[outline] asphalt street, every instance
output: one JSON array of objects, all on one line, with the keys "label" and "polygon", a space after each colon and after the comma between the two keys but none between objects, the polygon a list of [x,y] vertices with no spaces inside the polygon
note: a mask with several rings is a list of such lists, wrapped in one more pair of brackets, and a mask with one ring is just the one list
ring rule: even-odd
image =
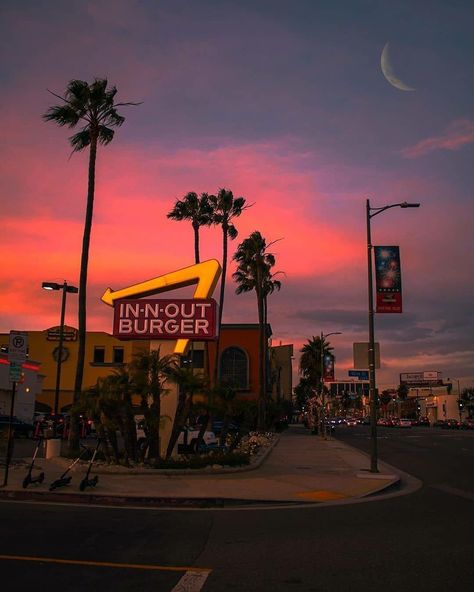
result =
[{"label": "asphalt street", "polygon": [[[423,486],[414,493],[393,497],[379,496],[370,501],[346,505],[220,510],[163,510],[84,507],[5,502],[0,503],[0,565],[3,580],[14,590],[29,590],[43,583],[65,591],[99,590],[108,586],[118,592],[129,590],[175,592],[179,590],[217,592],[230,590],[271,592],[304,591],[408,591],[472,589],[474,502],[474,432],[449,431],[419,427],[408,429],[380,428],[379,454],[383,460],[423,481]],[[362,450],[369,450],[369,432],[366,426],[337,428],[337,437]]]}]

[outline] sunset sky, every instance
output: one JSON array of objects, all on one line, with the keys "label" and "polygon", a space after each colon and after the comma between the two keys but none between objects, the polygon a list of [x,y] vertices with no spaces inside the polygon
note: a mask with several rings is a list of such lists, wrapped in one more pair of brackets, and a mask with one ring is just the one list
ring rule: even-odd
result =
[{"label": "sunset sky", "polygon": [[[112,332],[112,310],[99,300],[106,287],[121,288],[194,263],[192,226],[167,220],[166,213],[189,191],[213,193],[224,186],[254,205],[235,222],[240,234],[230,245],[231,256],[240,241],[256,229],[272,242],[278,269],[284,272],[281,292],[270,297],[270,318],[274,343],[294,343],[296,352],[310,336],[337,331],[344,333],[330,338],[336,354],[336,377],[343,380],[352,366],[352,343],[367,341],[367,284],[365,199],[376,207],[406,201],[422,203],[419,209],[391,209],[371,221],[374,245],[400,245],[404,313],[376,315],[376,340],[380,342],[382,365],[377,377],[380,387],[398,385],[400,372],[436,370],[461,381],[461,387],[474,386],[474,211],[472,191],[474,179],[474,3],[460,0],[140,0],[3,0],[0,15],[2,110],[0,244],[2,250],[0,330],[42,330],[59,323],[60,294],[41,291],[41,281],[67,281],[77,286],[87,184],[87,152],[71,155],[68,130],[43,121],[41,115],[58,101],[47,89],[62,95],[70,79],[106,78],[118,88],[118,101],[143,101],[140,106],[120,108],[126,120],[109,146],[98,150],[95,211],[89,268],[88,329]],[[224,322],[257,322],[255,294],[237,296],[229,274]],[[221,258],[221,233],[215,228],[202,230],[201,259]],[[389,41],[392,73],[415,91],[403,91],[389,83],[380,69],[381,52]],[[68,298],[67,323],[77,327],[75,295]]]}]

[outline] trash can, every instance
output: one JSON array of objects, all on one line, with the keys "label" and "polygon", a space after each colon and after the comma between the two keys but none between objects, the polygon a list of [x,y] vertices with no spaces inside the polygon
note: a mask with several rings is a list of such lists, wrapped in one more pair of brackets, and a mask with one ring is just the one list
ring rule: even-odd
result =
[{"label": "trash can", "polygon": [[46,445],[45,458],[48,459],[52,458],[59,457],[61,453],[61,438],[52,438],[46,440]]}]

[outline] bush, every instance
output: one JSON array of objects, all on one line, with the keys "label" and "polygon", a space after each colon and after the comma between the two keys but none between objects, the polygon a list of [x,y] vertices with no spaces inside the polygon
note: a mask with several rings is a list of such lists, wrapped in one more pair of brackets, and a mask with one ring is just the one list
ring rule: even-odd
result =
[{"label": "bush", "polygon": [[163,460],[157,462],[153,464],[153,468],[160,469],[198,469],[214,465],[238,466],[247,465],[250,463],[249,455],[242,453],[213,453],[215,454],[204,455],[187,458]]}]

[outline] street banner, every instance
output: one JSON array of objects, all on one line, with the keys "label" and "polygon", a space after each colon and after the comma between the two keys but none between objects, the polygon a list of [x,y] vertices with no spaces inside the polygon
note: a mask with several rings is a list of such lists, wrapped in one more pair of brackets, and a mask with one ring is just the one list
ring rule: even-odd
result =
[{"label": "street banner", "polygon": [[122,299],[114,302],[114,321],[113,336],[122,339],[180,339],[211,340],[216,338],[216,314],[217,306],[214,299],[175,299],[171,300],[159,299]]},{"label": "street banner", "polygon": [[326,353],[323,357],[323,380],[329,382],[335,380],[335,372],[334,368],[335,358],[332,354]]},{"label": "street banner", "polygon": [[374,246],[375,265],[376,287],[376,313],[402,313],[402,301],[401,278],[399,246]]}]

